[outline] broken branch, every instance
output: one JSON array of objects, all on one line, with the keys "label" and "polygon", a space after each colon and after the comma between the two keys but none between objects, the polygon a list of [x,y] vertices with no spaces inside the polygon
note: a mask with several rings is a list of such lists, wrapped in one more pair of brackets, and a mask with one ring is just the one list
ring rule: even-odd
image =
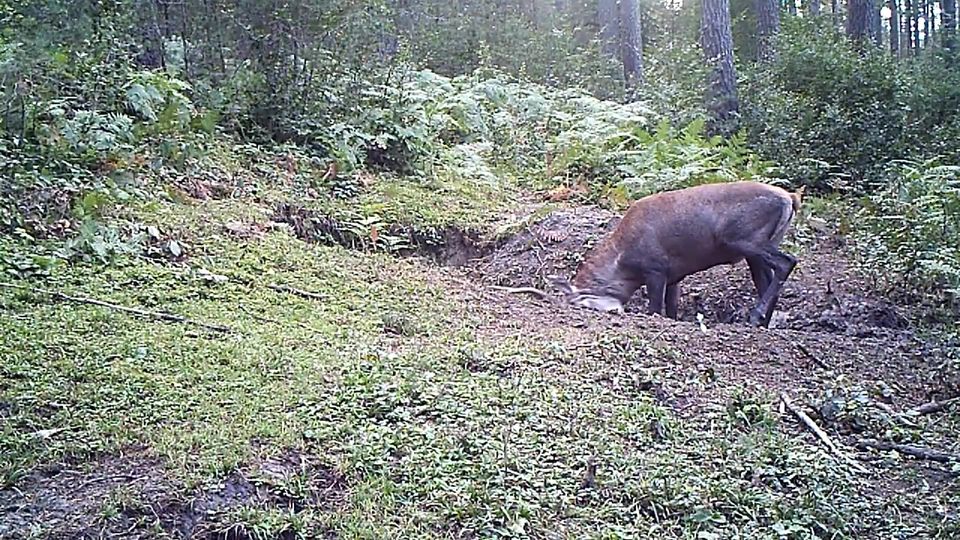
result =
[{"label": "broken branch", "polygon": [[802,354],[824,369],[830,369],[829,365],[821,359],[809,351],[804,344],[798,342],[794,344]]},{"label": "broken branch", "polygon": [[909,455],[917,458],[944,463],[955,461],[960,461],[960,456],[940,451],[912,445],[895,443],[865,439],[858,441],[857,446],[862,449],[872,449],[884,451],[894,450],[902,454]]},{"label": "broken branch", "polygon": [[272,290],[279,292],[284,292],[309,299],[318,300],[325,300],[324,296],[320,294],[295,288],[291,286],[270,284],[266,286]]},{"label": "broken branch", "polygon": [[59,292],[7,283],[0,283],[0,287],[26,291],[34,293],[47,295],[59,300],[77,303],[99,306],[126,313],[161,320],[190,324],[218,332],[229,333],[234,332],[231,328],[220,325],[201,322],[178,315],[166,312],[144,310],[120,305],[104,301],[86,297],[74,296]]},{"label": "broken branch", "polygon": [[516,287],[494,286],[489,286],[493,289],[515,294],[531,294],[539,297],[543,299],[548,299],[549,295],[545,292],[536,288],[530,287]]},{"label": "broken branch", "polygon": [[957,403],[960,403],[960,396],[940,401],[935,401],[918,406],[906,412],[906,414],[913,415],[924,415],[942,411]]},{"label": "broken branch", "polygon": [[785,407],[795,416],[823,442],[830,450],[833,454],[849,464],[853,468],[859,472],[864,473],[870,472],[841,451],[833,441],[807,414],[793,404],[786,394],[782,392],[781,400]]}]

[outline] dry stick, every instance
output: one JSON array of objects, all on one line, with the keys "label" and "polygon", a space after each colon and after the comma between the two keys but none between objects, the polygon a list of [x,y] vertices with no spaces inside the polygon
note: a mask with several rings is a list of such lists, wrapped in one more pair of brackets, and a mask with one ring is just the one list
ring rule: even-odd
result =
[{"label": "dry stick", "polygon": [[912,421],[903,413],[897,412],[888,404],[878,401],[874,401],[873,404],[880,409],[887,413],[891,418],[900,422],[907,426],[907,427],[916,428],[917,424]]},{"label": "dry stick", "polygon": [[497,290],[518,294],[525,293],[532,294],[543,299],[548,299],[549,295],[545,292],[533,287],[508,287],[491,285],[490,288]]},{"label": "dry stick", "polygon": [[793,404],[786,394],[782,392],[781,400],[788,410],[798,418],[838,457],[845,461],[853,468],[859,472],[864,473],[870,472],[841,451],[825,432],[805,413]]},{"label": "dry stick", "polygon": [[801,353],[811,360],[819,366],[824,369],[830,369],[829,365],[828,365],[821,359],[810,352],[804,344],[797,342],[796,341],[795,345]]},{"label": "dry stick", "polygon": [[955,404],[960,403],[960,396],[940,401],[935,401],[918,406],[906,412],[906,414],[913,415],[924,415],[942,411],[942,410],[946,409]]},{"label": "dry stick", "polygon": [[865,439],[858,441],[857,446],[863,449],[874,449],[884,451],[894,450],[900,453],[923,459],[945,463],[956,461],[960,462],[960,456],[936,450],[910,445]]},{"label": "dry stick", "polygon": [[319,300],[325,300],[324,296],[320,294],[295,288],[291,286],[270,284],[266,287],[275,291],[288,293],[308,299]]},{"label": "dry stick", "polygon": [[162,320],[196,325],[213,331],[229,333],[234,331],[230,328],[225,326],[201,322],[167,312],[148,311],[119,305],[91,298],[68,295],[64,293],[6,283],[0,283],[0,287],[27,291],[35,293],[48,295],[56,299],[72,302],[99,306],[131,314]]},{"label": "dry stick", "polygon": [[[277,319],[255,314],[243,305],[238,305],[238,307],[241,311],[257,321],[275,324],[282,326],[288,325],[288,323]],[[313,330],[311,327],[299,321],[289,321],[289,323],[294,324],[308,330]]]}]

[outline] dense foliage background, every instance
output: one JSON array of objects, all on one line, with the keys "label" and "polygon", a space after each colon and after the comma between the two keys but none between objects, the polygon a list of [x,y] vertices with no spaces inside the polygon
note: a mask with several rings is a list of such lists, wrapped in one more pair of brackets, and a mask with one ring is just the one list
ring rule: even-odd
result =
[{"label": "dense foliage background", "polygon": [[[869,27],[870,39],[859,39],[844,10],[826,14],[828,6],[779,7],[775,28],[758,33],[754,3],[734,2],[729,6],[740,108],[732,114],[735,130],[715,130],[704,99],[711,64],[702,57],[700,4],[640,2],[636,33],[643,64],[625,73],[622,51],[627,34],[607,31],[605,2],[380,0],[259,2],[111,0],[0,2],[0,83],[3,95],[0,123],[0,228],[23,239],[65,238],[57,257],[107,255],[131,249],[132,231],[117,230],[97,218],[112,204],[140,195],[167,170],[189,170],[243,144],[267,149],[281,144],[316,166],[316,177],[348,182],[351,174],[366,170],[417,176],[444,170],[483,179],[510,172],[539,187],[573,186],[589,200],[616,205],[646,193],[700,182],[758,178],[840,194],[863,214],[849,223],[864,231],[863,257],[893,263],[901,279],[956,293],[960,263],[948,240],[960,232],[957,165],[960,154],[960,78],[948,2],[936,4],[940,19],[918,18],[916,5],[897,12],[909,32],[885,18]],[[762,47],[776,51],[756,61]],[[333,163],[339,175],[322,174]]]}]

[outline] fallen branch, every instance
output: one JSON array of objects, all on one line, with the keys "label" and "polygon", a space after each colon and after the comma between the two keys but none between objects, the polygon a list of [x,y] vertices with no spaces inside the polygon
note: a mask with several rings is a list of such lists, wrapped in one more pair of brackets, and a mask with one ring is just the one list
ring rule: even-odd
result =
[{"label": "fallen branch", "polygon": [[294,324],[308,330],[313,330],[311,327],[299,321],[288,321],[286,322],[276,319],[256,314],[251,311],[243,305],[238,305],[238,309],[253,319],[259,321],[284,326],[288,324]]},{"label": "fallen branch", "polygon": [[793,404],[786,394],[782,392],[781,397],[781,401],[787,409],[805,424],[835,455],[848,463],[853,468],[859,472],[864,473],[870,472],[851,458],[842,452],[829,436],[804,412]]},{"label": "fallen branch", "polygon": [[531,294],[539,297],[543,299],[548,299],[551,297],[547,293],[539,289],[531,287],[516,287],[494,286],[490,286],[490,288],[514,294]]},{"label": "fallen branch", "polygon": [[922,459],[944,463],[955,461],[960,462],[960,456],[940,451],[912,445],[895,443],[865,439],[858,441],[857,446],[862,449],[873,449],[883,451],[888,451],[893,450],[903,454]]},{"label": "fallen branch", "polygon": [[796,341],[795,345],[800,352],[819,366],[824,369],[830,369],[829,365],[821,359],[809,351],[804,344],[797,342]]},{"label": "fallen branch", "polygon": [[37,294],[44,294],[59,300],[99,306],[122,312],[160,320],[190,324],[218,332],[229,333],[234,331],[230,328],[222,325],[205,323],[167,312],[151,311],[123,306],[87,297],[73,296],[58,292],[6,283],[0,283],[0,287],[27,291]]},{"label": "fallen branch", "polygon": [[320,294],[295,288],[291,286],[270,284],[266,288],[279,292],[283,292],[309,299],[318,300],[325,300],[324,296]]},{"label": "fallen branch", "polygon": [[912,421],[903,413],[895,411],[890,405],[879,401],[874,401],[873,404],[878,408],[887,413],[892,420],[887,420],[893,423],[893,420],[898,421],[911,428],[916,428],[917,424]]},{"label": "fallen branch", "polygon": [[960,396],[940,401],[935,401],[918,406],[906,412],[909,415],[924,415],[939,412],[948,408],[955,404],[960,403]]}]

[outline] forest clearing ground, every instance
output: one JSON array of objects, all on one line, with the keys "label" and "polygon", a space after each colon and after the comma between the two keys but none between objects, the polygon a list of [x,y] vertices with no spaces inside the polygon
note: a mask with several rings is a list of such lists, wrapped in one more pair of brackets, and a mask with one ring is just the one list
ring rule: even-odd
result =
[{"label": "forest clearing ground", "polygon": [[[461,268],[301,241],[287,227],[268,224],[273,205],[226,199],[152,209],[149,216],[189,246],[189,259],[175,262],[136,258],[109,269],[73,266],[48,278],[43,287],[230,326],[227,336],[8,290],[0,291],[2,464],[0,538],[83,536],[268,538],[307,537],[554,537],[777,538],[783,537],[950,538],[960,531],[958,466],[853,449],[858,438],[904,441],[960,455],[960,414],[955,410],[901,419],[893,414],[957,391],[945,376],[943,350],[911,326],[909,313],[869,294],[829,237],[816,237],[800,246],[801,265],[785,289],[775,329],[751,329],[741,322],[753,296],[745,266],[716,268],[684,282],[682,322],[631,312],[624,316],[603,315],[489,288],[489,284],[538,285],[547,273],[571,271],[585,247],[612,224],[611,215],[586,207],[539,213],[501,229],[502,240],[483,259]],[[870,471],[862,476],[831,454],[777,402],[784,391]],[[268,285],[287,286],[316,295],[306,298]],[[705,330],[694,318],[704,312]]]}]

